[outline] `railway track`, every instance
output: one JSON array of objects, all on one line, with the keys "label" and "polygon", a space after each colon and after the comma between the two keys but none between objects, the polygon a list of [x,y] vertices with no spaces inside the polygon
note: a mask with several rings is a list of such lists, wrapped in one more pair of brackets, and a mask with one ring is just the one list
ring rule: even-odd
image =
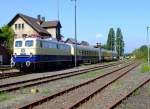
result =
[{"label": "railway track", "polygon": [[[22,74],[19,73],[20,72],[15,70],[15,69],[11,68],[11,66],[0,66],[0,79],[10,78],[9,77],[16,77],[16,76],[21,76]],[[15,71],[14,71],[15,70]]]},{"label": "railway track", "polygon": [[136,91],[146,84],[150,81],[150,78],[149,78],[143,81],[136,87],[127,93],[122,96],[122,98],[121,98],[117,101],[111,104],[108,108],[109,109],[113,109],[119,105],[121,103],[123,103],[121,102],[130,96]]},{"label": "railway track", "polygon": [[[12,72],[11,69],[13,68],[0,68],[0,79],[4,79],[12,77],[23,76],[24,75],[31,74],[33,73],[25,73],[21,72],[21,74],[18,70],[18,72]],[[6,73],[6,71],[10,70],[9,71],[11,72]],[[105,64],[101,66],[107,66],[107,64],[105,65]],[[108,65],[109,65],[109,64],[108,63]],[[111,64],[110,63],[110,65],[111,65]],[[113,65],[113,64],[112,63],[112,65]]]},{"label": "railway track", "polygon": [[32,86],[37,85],[44,83],[50,82],[66,78],[82,74],[87,73],[91,71],[93,71],[106,68],[120,64],[121,63],[111,63],[113,64],[99,65],[95,67],[92,67],[80,70],[79,72],[79,70],[75,71],[73,71],[65,73],[58,74],[49,76],[41,77],[28,80],[27,80],[16,82],[9,83],[5,84],[1,84],[0,87],[0,93],[4,92],[8,92],[12,91],[17,90],[23,87],[23,88]]},{"label": "railway track", "polygon": [[38,105],[46,102],[49,101],[47,104],[42,104],[45,106],[48,104],[48,108],[50,106],[51,108],[56,109],[73,109],[77,107],[81,104],[85,102],[91,97],[95,95],[95,94],[99,92],[109,85],[114,82],[118,79],[120,78],[133,69],[137,66],[139,65],[137,64],[130,63],[130,64],[124,66],[124,67],[116,69],[108,73],[93,79],[76,86],[73,87],[60,92],[55,94],[36,101],[26,105],[18,108],[18,109],[22,109],[41,108],[41,109],[43,108],[45,109],[45,107],[36,107],[34,107]]},{"label": "railway track", "polygon": [[0,79],[4,79],[12,77],[22,76],[24,74],[21,74],[17,72],[4,73],[2,73],[4,72],[0,73]]},{"label": "railway track", "polygon": [[0,68],[0,79],[4,79],[12,77],[22,76],[27,74],[31,74],[30,73],[26,73],[20,72],[22,73],[18,72],[12,72],[6,73],[7,70],[11,71],[11,68]]}]

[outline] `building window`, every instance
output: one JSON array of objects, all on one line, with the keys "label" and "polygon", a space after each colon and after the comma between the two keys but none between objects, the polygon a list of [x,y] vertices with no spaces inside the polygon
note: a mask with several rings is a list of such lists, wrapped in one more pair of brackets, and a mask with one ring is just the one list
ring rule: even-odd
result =
[{"label": "building window", "polygon": [[24,24],[22,24],[22,29],[24,29]]},{"label": "building window", "polygon": [[21,24],[18,24],[18,28],[20,31],[21,27]]},{"label": "building window", "polygon": [[15,24],[15,30],[17,30],[17,24]]}]

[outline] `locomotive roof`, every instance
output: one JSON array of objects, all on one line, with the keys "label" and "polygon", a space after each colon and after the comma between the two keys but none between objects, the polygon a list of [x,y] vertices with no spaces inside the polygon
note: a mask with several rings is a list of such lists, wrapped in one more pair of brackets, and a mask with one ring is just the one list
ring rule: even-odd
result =
[{"label": "locomotive roof", "polygon": [[[53,42],[61,44],[65,44],[70,46],[75,47],[75,44],[66,43],[55,40],[57,39],[48,38],[44,39],[32,37],[27,37],[29,38],[18,38],[14,40],[40,40]],[[89,46],[81,45],[77,45],[77,48],[79,48],[87,50],[93,50],[97,51],[100,49],[98,48],[94,48],[94,46]]]},{"label": "locomotive roof", "polygon": [[[95,48],[92,46],[87,46],[81,45],[77,45],[77,48],[79,48],[87,50],[94,50],[92,51],[96,50],[94,51],[99,51],[99,48]],[[68,43],[68,45],[72,45],[70,46],[75,47],[75,44],[72,44]]]},{"label": "locomotive roof", "polygon": [[116,53],[116,51],[109,50],[105,49],[100,49],[104,52],[109,52]]},{"label": "locomotive roof", "polygon": [[[21,41],[26,40],[35,40],[48,41],[57,43],[62,44],[66,44],[66,43],[55,40],[57,39],[47,38],[44,39],[32,37],[28,37],[26,38],[16,38],[15,41],[19,40],[23,40]],[[67,45],[68,45],[68,44],[67,43]]]}]

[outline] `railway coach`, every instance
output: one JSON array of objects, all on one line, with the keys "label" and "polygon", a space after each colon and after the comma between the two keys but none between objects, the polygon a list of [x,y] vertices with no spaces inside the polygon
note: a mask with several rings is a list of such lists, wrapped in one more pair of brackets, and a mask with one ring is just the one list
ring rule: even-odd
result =
[{"label": "railway coach", "polygon": [[[100,57],[99,59],[100,55],[100,49],[99,48],[95,48],[92,46],[77,45],[77,46],[73,44],[70,44],[71,50],[71,56],[72,54],[74,60],[75,55],[75,50],[77,53],[76,52],[77,58],[77,62],[78,64],[83,63],[91,63],[91,64],[100,62]],[[75,49],[76,47],[76,51]]]},{"label": "railway coach", "polygon": [[14,40],[14,50],[13,55],[11,59],[11,65],[21,70],[21,71],[34,70],[44,69],[49,67],[50,68],[56,67],[60,65],[61,66],[72,66],[74,65],[75,57],[75,50],[76,52],[77,60],[77,64],[86,63],[92,63],[90,64],[97,63],[103,61],[111,61],[115,59],[116,55],[116,53],[108,50],[104,50],[99,48],[95,48],[92,46],[87,46],[79,44],[75,45],[76,44],[71,44],[58,41],[54,39],[49,38],[41,39],[43,38],[34,37],[31,37],[27,38],[19,38]]},{"label": "railway coach", "polygon": [[117,53],[114,51],[103,49],[101,49],[101,61],[110,61],[117,60]]}]

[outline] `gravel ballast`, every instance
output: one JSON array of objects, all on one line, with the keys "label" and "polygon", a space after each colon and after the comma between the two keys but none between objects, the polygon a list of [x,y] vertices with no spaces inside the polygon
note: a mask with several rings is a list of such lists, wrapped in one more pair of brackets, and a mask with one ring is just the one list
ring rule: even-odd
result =
[{"label": "gravel ballast", "polygon": [[22,81],[23,81],[29,80],[37,78],[50,76],[58,74],[63,74],[64,73],[71,72],[79,70],[82,70],[87,68],[91,68],[95,66],[104,65],[108,65],[106,64],[93,64],[95,65],[81,66],[77,68],[72,68],[64,70],[56,71],[47,72],[39,73],[33,73],[29,74],[16,77],[13,77],[4,79],[0,79],[0,85],[11,83]]},{"label": "gravel ballast", "polygon": [[53,109],[66,109],[66,108],[71,106],[71,105],[79,100],[84,98],[91,94],[97,90],[98,90],[114,80],[126,72],[128,69],[134,67],[132,66],[133,67],[129,66],[131,67],[123,69],[122,70],[116,71],[115,72],[103,77],[91,82],[90,83],[83,86],[64,94],[61,96],[59,96],[51,100],[46,102],[46,103],[41,104],[41,105],[34,108],[35,109],[49,109],[50,106]]},{"label": "gravel ballast", "polygon": [[150,109],[150,82],[147,83],[147,84],[142,87],[138,90],[133,93],[130,97],[125,100],[119,105],[114,109]]},{"label": "gravel ballast", "polygon": [[[118,100],[123,96],[121,95],[126,94],[138,85],[139,85],[139,83],[146,79],[150,78],[150,77],[149,73],[140,73],[140,66],[138,67],[123,77],[118,80],[114,83],[106,88],[102,91],[96,95],[88,101],[80,106],[78,109],[108,109],[108,106],[109,108],[111,104],[117,100]],[[129,108],[124,108],[127,109],[131,109]],[[122,109],[121,107],[120,109]],[[141,109],[143,109],[142,107]],[[147,109],[149,109],[148,107]]]},{"label": "gravel ballast", "polygon": [[[68,78],[61,80],[59,80],[57,81],[44,84],[33,87],[32,86],[32,90],[34,88],[39,90],[40,91],[36,94],[31,94],[30,92],[31,88],[22,88],[19,90],[15,92],[9,93],[10,97],[11,98],[2,102],[0,102],[0,107],[1,105],[0,109],[5,109],[10,108],[12,109],[24,104],[29,103],[40,98],[44,97],[48,95],[51,95],[67,88],[69,88],[75,85],[77,85],[91,79],[92,78],[97,77],[95,76],[101,75],[108,72],[112,70],[112,68],[108,68],[106,69],[101,70],[97,71],[91,73],[93,74],[89,73],[80,75],[74,77]],[[117,68],[121,66],[119,66],[114,67]]]}]

